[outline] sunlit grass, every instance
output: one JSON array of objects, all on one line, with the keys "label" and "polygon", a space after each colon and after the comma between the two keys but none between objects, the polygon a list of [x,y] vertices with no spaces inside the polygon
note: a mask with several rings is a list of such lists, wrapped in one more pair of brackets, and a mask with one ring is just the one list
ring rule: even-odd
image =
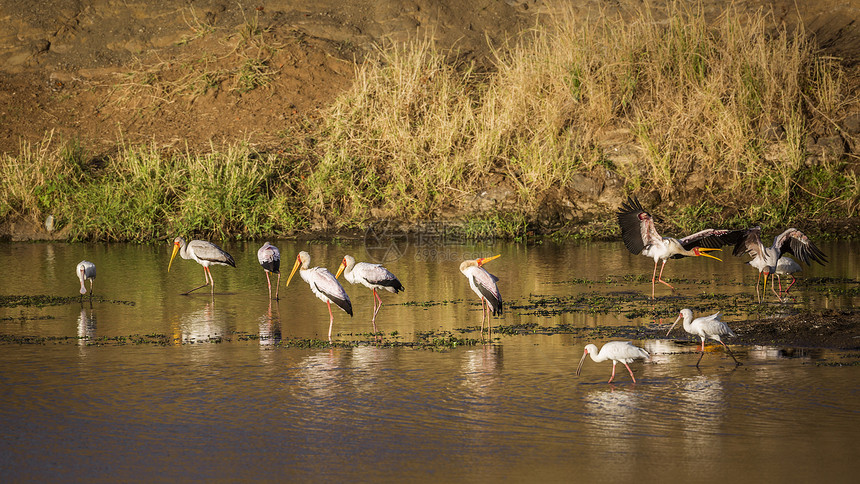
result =
[{"label": "sunlit grass", "polygon": [[[47,137],[41,144],[22,146],[19,154],[0,157],[0,217],[22,216],[40,220],[50,213],[78,239],[147,240],[179,232],[239,237],[284,233],[311,227],[361,227],[380,217],[412,222],[431,220],[443,213],[468,213],[475,195],[502,181],[514,190],[503,211],[468,215],[462,225],[474,237],[527,235],[548,192],[565,189],[576,175],[621,179],[622,194],[654,192],[663,200],[685,202],[673,215],[676,226],[692,232],[707,223],[785,225],[799,217],[855,216],[860,200],[858,179],[843,160],[824,157],[811,163],[806,146],[815,129],[833,132],[833,120],[859,101],[847,97],[843,69],[837,60],[820,54],[804,31],[787,31],[769,14],[742,15],[729,8],[717,18],[707,18],[695,6],[672,4],[667,20],[658,20],[647,9],[622,20],[609,14],[586,18],[564,10],[505,46],[497,46],[494,67],[480,72],[456,52],[439,51],[430,39],[382,47],[356,70],[353,87],[320,113],[321,122],[285,136],[281,152],[260,154],[245,142],[213,147],[206,153],[162,149],[154,145],[120,146],[114,155],[91,161],[81,144]],[[279,46],[255,17],[228,35],[230,51],[220,57],[193,58],[169,71],[156,64],[132,73],[125,95],[146,93],[166,103],[222,86],[238,93],[266,86],[277,73],[267,64]],[[634,160],[613,158],[602,142],[615,132],[629,133]],[[605,234],[611,224],[597,224],[595,229],[575,232]]]}]

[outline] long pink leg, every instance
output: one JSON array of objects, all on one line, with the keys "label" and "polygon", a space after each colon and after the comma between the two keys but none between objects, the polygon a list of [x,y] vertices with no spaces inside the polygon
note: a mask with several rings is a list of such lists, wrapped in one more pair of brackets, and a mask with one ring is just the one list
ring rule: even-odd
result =
[{"label": "long pink leg", "polygon": [[488,301],[486,301],[486,305],[487,323],[488,338],[492,341],[492,327],[491,323],[492,311]]},{"label": "long pink leg", "polygon": [[[782,298],[779,293],[776,292],[776,289],[774,284],[773,283],[773,277],[771,278],[772,282],[771,287],[772,291],[781,303],[782,302],[783,302]],[[774,274],[775,275],[778,280],[779,278],[779,276],[777,276]]]},{"label": "long pink leg", "polygon": [[481,297],[482,309],[482,313],[481,330],[481,334],[483,338],[484,322],[486,315],[486,303],[485,298]]},{"label": "long pink leg", "polygon": [[655,261],[654,270],[652,276],[652,299],[655,299],[655,285],[657,270],[658,263],[659,262]]},{"label": "long pink leg", "polygon": [[207,267],[207,272],[211,285],[211,292],[214,296],[214,279],[211,274],[211,270]]},{"label": "long pink leg", "polygon": [[331,342],[332,341],[331,336],[333,324],[333,315],[331,310],[330,301],[327,301],[328,310],[330,315],[330,325],[328,335],[329,342]]},{"label": "long pink leg", "polygon": [[275,299],[279,301],[279,286],[281,275],[279,271],[278,276],[278,277],[276,289],[276,294]]},{"label": "long pink leg", "polygon": [[269,271],[264,271],[266,275],[267,281],[268,291],[269,299],[271,299],[271,287],[270,280]]},{"label": "long pink leg", "polygon": [[793,280],[792,281],[787,288],[785,292],[786,297],[787,296],[790,289],[796,281],[796,278],[792,275]]},{"label": "long pink leg", "polygon": [[610,378],[607,383],[611,383],[615,377],[616,365],[617,362],[613,360],[612,373]]},{"label": "long pink leg", "polygon": [[378,332],[375,320],[379,310],[381,309],[382,302],[377,293],[376,288],[372,288],[374,300],[373,299],[374,306],[374,310],[372,320],[373,327],[374,333]]},{"label": "long pink leg", "polygon": [[632,379],[635,384],[636,382],[636,381],[632,371],[627,363],[625,361],[625,367],[627,367],[628,371],[629,372]]},{"label": "long pink leg", "polygon": [[[662,279],[662,274],[665,267],[665,265],[666,261],[663,261],[661,268],[659,277],[658,281],[664,284],[670,288],[674,290],[673,286]],[[656,262],[655,264],[655,270],[656,268]]]},{"label": "long pink leg", "polygon": [[755,287],[756,287],[757,298],[759,303],[763,302],[762,301],[758,286],[758,282],[760,282],[761,278],[761,272],[759,272],[757,280]]},{"label": "long pink leg", "polygon": [[[202,285],[192,289],[184,293],[181,294],[183,295],[187,295],[193,292],[210,284],[209,280],[210,276],[207,275],[207,267],[203,266],[204,273],[205,283]],[[214,282],[213,284],[213,294],[214,292]]]}]

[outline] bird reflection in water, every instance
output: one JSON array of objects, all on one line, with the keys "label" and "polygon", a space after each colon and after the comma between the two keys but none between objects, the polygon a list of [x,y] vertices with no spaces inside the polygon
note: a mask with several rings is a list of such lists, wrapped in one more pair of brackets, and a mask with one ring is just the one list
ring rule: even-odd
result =
[{"label": "bird reflection in water", "polygon": [[84,346],[85,346],[96,337],[96,328],[97,326],[95,313],[93,309],[82,306],[79,314],[77,328],[78,344]]},{"label": "bird reflection in water", "polygon": [[476,395],[483,397],[488,395],[499,379],[503,366],[503,346],[499,345],[485,345],[465,352],[465,358],[462,365],[462,371],[464,378],[464,385]]},{"label": "bird reflection in water", "polygon": [[[299,366],[299,396],[305,396],[316,405],[327,400],[335,397],[338,393],[343,377],[343,359],[344,350],[337,348],[331,348],[303,358]],[[323,417],[322,420],[326,421],[331,417]]]},{"label": "bird reflection in water", "polygon": [[215,305],[214,300],[210,300],[202,309],[191,313],[181,319],[179,326],[181,343],[192,343],[220,341],[225,331],[223,318],[215,309]]},{"label": "bird reflection in water", "polygon": [[[611,442],[612,455],[635,455],[641,442],[635,436],[649,419],[647,413],[643,415],[642,410],[643,403],[639,392],[631,390],[632,387],[622,388],[612,385],[596,387],[585,395],[582,420],[588,429],[587,433],[595,437],[597,441]],[[624,476],[627,470],[620,466],[618,473],[614,477]],[[621,480],[634,481],[630,478]]]},{"label": "bird reflection in water", "polygon": [[281,326],[281,320],[279,310],[279,305],[275,304],[273,312],[272,300],[270,298],[266,314],[259,318],[259,339],[260,345],[275,345],[282,339]]}]

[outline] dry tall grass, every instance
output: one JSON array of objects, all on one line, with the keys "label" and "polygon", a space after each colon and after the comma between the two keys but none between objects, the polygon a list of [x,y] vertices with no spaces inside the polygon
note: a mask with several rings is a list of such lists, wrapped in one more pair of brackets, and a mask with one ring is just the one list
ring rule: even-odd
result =
[{"label": "dry tall grass", "polygon": [[[371,217],[370,208],[380,207],[405,218],[420,217],[458,199],[460,194],[483,188],[482,176],[491,172],[503,173],[519,190],[520,207],[533,211],[540,194],[554,186],[564,186],[573,174],[606,167],[622,176],[630,190],[657,190],[667,199],[676,190],[701,192],[701,198],[739,209],[754,203],[761,208],[751,218],[786,216],[794,187],[804,178],[805,145],[810,117],[833,117],[844,105],[841,67],[831,59],[820,56],[803,31],[788,32],[763,11],[749,17],[728,9],[714,21],[680,3],[672,7],[668,21],[658,21],[646,9],[627,20],[610,16],[583,19],[568,11],[556,15],[548,27],[538,26],[511,48],[498,50],[495,72],[485,77],[451,61],[426,41],[381,51],[380,59],[361,65],[353,91],[342,97],[327,114],[328,124],[310,186],[311,206],[315,216],[332,209],[352,223]],[[619,128],[631,131],[642,154],[638,162],[615,166],[601,149],[600,137]],[[773,126],[786,134],[775,140],[768,132]]]}]

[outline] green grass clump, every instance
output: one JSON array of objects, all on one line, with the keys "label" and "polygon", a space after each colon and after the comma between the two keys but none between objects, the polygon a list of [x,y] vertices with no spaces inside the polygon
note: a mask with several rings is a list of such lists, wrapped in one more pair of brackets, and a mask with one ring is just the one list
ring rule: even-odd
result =
[{"label": "green grass clump", "polygon": [[[257,237],[294,230],[302,224],[289,191],[293,184],[283,178],[295,168],[287,158],[257,152],[244,143],[208,153],[168,152],[151,145],[123,147],[113,156],[100,160],[83,161],[68,144],[51,150],[50,139],[42,144],[34,149],[26,145],[22,152],[27,156],[16,159],[6,156],[0,160],[0,171],[4,175],[0,201],[4,215],[15,214],[41,219],[49,214],[53,215],[57,229],[66,229],[71,240],[83,239],[148,241],[176,234],[200,234],[224,237],[238,236]],[[22,169],[22,162],[30,165],[28,170]],[[40,188],[26,190],[34,185]]]}]

